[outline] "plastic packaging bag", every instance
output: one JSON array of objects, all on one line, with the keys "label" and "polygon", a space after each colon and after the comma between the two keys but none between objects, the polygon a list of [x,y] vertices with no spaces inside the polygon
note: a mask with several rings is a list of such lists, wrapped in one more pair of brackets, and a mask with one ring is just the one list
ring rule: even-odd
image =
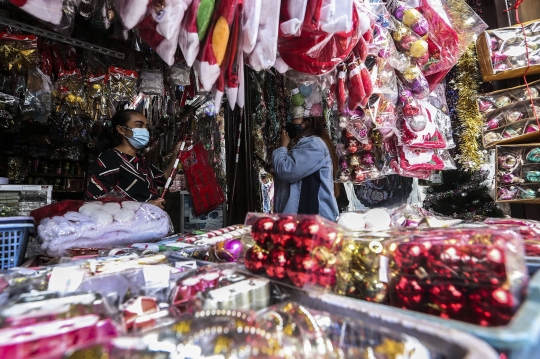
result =
[{"label": "plastic packaging bag", "polygon": [[37,39],[35,35],[16,35],[4,32],[0,33],[0,62],[3,69],[9,71],[13,71],[24,72],[34,67],[37,63],[38,58],[37,43]]},{"label": "plastic packaging bag", "polygon": [[172,84],[176,86],[189,86],[191,82],[190,77],[191,69],[187,65],[175,63],[174,65],[169,68],[169,79]]},{"label": "plastic packaging bag", "polygon": [[280,5],[278,1],[262,1],[260,21],[258,28],[255,46],[249,57],[249,65],[256,71],[266,70],[272,67],[276,63],[277,53],[277,45],[278,41]]},{"label": "plastic packaging bag", "polygon": [[138,77],[137,71],[132,71],[113,66],[109,68],[109,99],[113,102],[119,102],[132,100],[136,96]]},{"label": "plastic packaging bag", "polygon": [[8,132],[14,132],[18,131],[19,127],[18,121],[15,120],[17,116],[19,101],[19,99],[13,96],[4,93],[0,93],[0,130]]},{"label": "plastic packaging bag", "polygon": [[155,206],[147,203],[114,200],[105,202],[99,201],[64,201],[44,207],[32,212],[36,220],[38,240],[41,245],[41,251],[50,256],[60,256],[72,247],[87,248],[109,248],[120,247],[132,243],[145,242],[161,238],[171,233],[172,228],[170,219],[166,212]]},{"label": "plastic packaging bag", "polygon": [[52,111],[52,101],[51,94],[52,86],[50,78],[39,70],[40,69],[36,67],[30,70],[29,69],[27,87],[25,95],[24,103],[21,107],[21,113],[26,116],[30,116],[38,122],[45,122]]},{"label": "plastic packaging bag", "polygon": [[218,183],[213,169],[208,162],[208,155],[202,143],[200,142],[184,151],[181,156],[182,167],[183,167],[189,191],[193,199],[194,210],[194,215],[197,216],[208,213],[223,203],[225,199],[222,189]]},{"label": "plastic packaging bag", "polygon": [[164,92],[163,74],[161,70],[143,70],[140,75],[141,81],[139,90],[145,94],[150,95],[162,95]]}]

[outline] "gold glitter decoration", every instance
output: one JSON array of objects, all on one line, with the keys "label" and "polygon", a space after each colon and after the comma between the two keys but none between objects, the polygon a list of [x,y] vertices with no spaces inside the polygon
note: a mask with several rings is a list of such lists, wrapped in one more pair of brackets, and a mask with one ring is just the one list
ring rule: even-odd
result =
[{"label": "gold glitter decoration", "polygon": [[383,339],[383,343],[374,348],[375,353],[385,355],[389,359],[396,359],[401,356],[404,356],[405,351],[405,347],[403,343],[395,341],[391,339],[387,338]]},{"label": "gold glitter decoration", "polygon": [[224,353],[228,353],[230,350],[231,346],[233,343],[232,339],[224,336],[219,336],[216,340],[214,348],[214,354],[216,355]]},{"label": "gold glitter decoration", "polygon": [[190,320],[188,321],[183,321],[174,325],[173,330],[177,332],[178,333],[185,334],[190,332],[191,330],[191,322]]},{"label": "gold glitter decoration", "polygon": [[459,95],[456,107],[456,112],[460,122],[461,130],[461,135],[459,139],[460,144],[461,154],[458,158],[459,162],[465,170],[478,170],[485,161],[485,156],[480,146],[479,140],[482,132],[483,120],[477,106],[476,98],[478,91],[479,84],[478,77],[478,63],[476,49],[473,43],[460,59],[457,64],[458,70],[458,74],[452,85]]}]

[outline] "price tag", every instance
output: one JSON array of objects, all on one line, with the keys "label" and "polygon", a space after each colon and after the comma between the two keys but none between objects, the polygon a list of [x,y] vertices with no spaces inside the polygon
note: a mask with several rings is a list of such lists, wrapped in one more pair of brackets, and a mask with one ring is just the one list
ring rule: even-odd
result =
[{"label": "price tag", "polygon": [[57,292],[72,292],[78,289],[82,282],[84,278],[84,271],[77,268],[71,267],[54,267],[50,277],[48,287],[48,291]]}]

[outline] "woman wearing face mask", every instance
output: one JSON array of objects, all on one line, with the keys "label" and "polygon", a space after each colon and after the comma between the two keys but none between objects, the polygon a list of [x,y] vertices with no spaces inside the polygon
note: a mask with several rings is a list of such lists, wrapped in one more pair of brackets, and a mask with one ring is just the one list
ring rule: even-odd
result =
[{"label": "woman wearing face mask", "polygon": [[325,127],[324,118],[296,118],[283,129],[280,141],[280,147],[273,152],[272,157],[273,161],[271,170],[275,177],[274,208],[276,213],[318,214],[330,220],[335,221],[339,214],[336,198],[339,194],[339,187],[334,184],[334,174],[337,169],[337,155]]},{"label": "woman wearing face mask", "polygon": [[[86,194],[86,199],[96,199],[112,191],[118,192],[130,199],[140,202],[149,202],[163,209],[164,200],[159,198],[158,186],[164,186],[167,179],[171,173],[176,156],[172,157],[169,165],[164,172],[147,162],[145,158],[136,152],[148,145],[150,138],[147,119],[140,113],[134,110],[124,110],[116,113],[109,124],[104,127],[98,138],[96,146],[100,154],[97,160]],[[178,153],[178,145],[174,153]]]}]

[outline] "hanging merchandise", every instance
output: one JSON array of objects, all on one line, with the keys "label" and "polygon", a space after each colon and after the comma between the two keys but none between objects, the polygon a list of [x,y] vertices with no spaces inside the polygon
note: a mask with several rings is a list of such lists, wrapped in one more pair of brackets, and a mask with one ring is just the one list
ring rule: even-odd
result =
[{"label": "hanging merchandise", "polygon": [[244,0],[244,7],[242,21],[242,49],[245,54],[251,54],[255,47],[257,42],[259,26],[263,23],[260,21],[261,17],[267,17],[261,13],[261,11],[263,0]]},{"label": "hanging merchandise", "polygon": [[54,25],[59,25],[62,19],[63,13],[63,1],[39,0],[10,0],[11,3],[19,8],[45,22],[50,23]]},{"label": "hanging merchandise", "polygon": [[329,33],[333,33],[346,32],[350,31],[353,25],[352,18],[354,0],[323,0],[321,5],[320,22],[319,26],[322,31]]},{"label": "hanging merchandise", "polygon": [[221,0],[214,12],[211,23],[209,27],[207,36],[203,43],[197,59],[194,64],[195,69],[199,75],[199,78],[205,91],[210,91],[216,82],[220,75],[220,68],[225,59],[227,51],[232,40],[230,36],[238,4],[238,0]]},{"label": "hanging merchandise", "polygon": [[17,119],[16,121],[19,102],[19,99],[13,96],[0,92],[0,129],[6,133],[10,133],[17,132],[19,125]]},{"label": "hanging merchandise", "polygon": [[1,66],[4,70],[17,72],[26,71],[36,65],[38,60],[37,39],[35,35],[18,35],[2,32],[0,35],[0,58]]},{"label": "hanging merchandise", "polygon": [[176,63],[169,68],[169,79],[170,83],[176,86],[189,86],[191,82],[190,77],[191,71],[188,65]]},{"label": "hanging merchandise", "polygon": [[128,101],[132,100],[136,96],[138,77],[137,71],[126,70],[118,67],[113,66],[109,68],[109,76],[108,89],[109,97],[110,101],[114,103]]},{"label": "hanging merchandise", "polygon": [[199,142],[182,153],[181,158],[182,167],[184,171],[189,191],[193,199],[193,211],[195,216],[199,216],[210,212],[223,203],[225,199],[222,189],[217,182],[216,176],[214,171],[208,163],[208,155],[202,143]]},{"label": "hanging merchandise", "polygon": [[263,1],[262,0],[260,22],[258,26],[257,36],[255,46],[253,50],[249,55],[249,65],[256,71],[266,70],[271,68],[276,62],[279,27],[280,3],[279,1]]},{"label": "hanging merchandise", "polygon": [[126,30],[131,30],[141,22],[147,13],[147,9],[151,0],[115,0],[115,9],[119,14],[122,20],[124,26]]},{"label": "hanging merchandise", "polygon": [[311,0],[285,0],[281,1],[281,5],[280,22],[279,28],[280,32],[280,36],[297,36],[301,34],[301,29],[306,13],[307,8],[309,2],[315,4],[315,1]]},{"label": "hanging merchandise", "polygon": [[189,67],[193,66],[199,51],[200,42],[205,39],[206,33],[211,20],[215,4],[215,0],[193,0],[186,13],[183,19],[179,36],[178,42],[187,64]]},{"label": "hanging merchandise", "polygon": [[165,92],[163,74],[161,70],[141,70],[141,80],[139,88],[139,91],[147,95],[161,95]]},{"label": "hanging merchandise", "polygon": [[284,62],[293,69],[306,74],[319,75],[327,73],[336,68],[338,64],[346,59],[357,44],[360,36],[362,36],[359,21],[359,8],[355,5],[353,13],[353,25],[351,31],[330,34],[312,27],[310,23],[305,23],[299,36],[280,36],[278,43],[278,50]]},{"label": "hanging merchandise", "polygon": [[21,114],[26,117],[29,117],[38,122],[45,122],[49,116],[52,110],[52,100],[51,96],[52,84],[49,76],[43,74],[38,67],[28,70],[28,79],[27,86],[24,98],[24,102],[21,106]]}]

